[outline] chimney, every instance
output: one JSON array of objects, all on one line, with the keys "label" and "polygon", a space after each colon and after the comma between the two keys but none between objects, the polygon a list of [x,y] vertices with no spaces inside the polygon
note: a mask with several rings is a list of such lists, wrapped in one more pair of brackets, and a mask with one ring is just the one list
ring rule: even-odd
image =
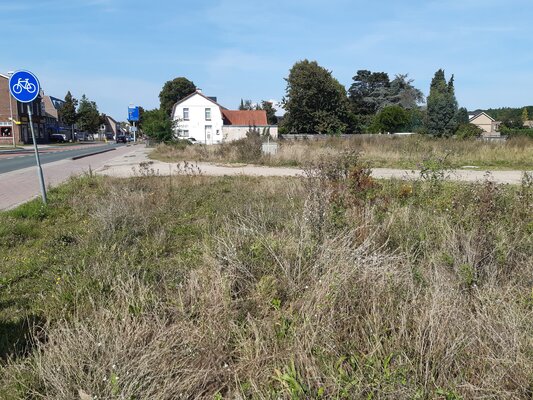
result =
[{"label": "chimney", "polygon": [[202,89],[201,88],[197,88],[196,90],[198,93],[202,93]]}]

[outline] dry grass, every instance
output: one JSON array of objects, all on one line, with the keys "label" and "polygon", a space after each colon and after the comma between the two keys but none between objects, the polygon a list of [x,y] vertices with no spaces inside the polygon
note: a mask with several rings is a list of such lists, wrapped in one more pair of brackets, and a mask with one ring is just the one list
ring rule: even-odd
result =
[{"label": "dry grass", "polygon": [[[526,178],[521,188],[499,187],[489,182],[482,185],[445,184],[436,188],[423,182],[375,182],[357,158],[352,156],[317,165],[304,181],[271,179],[183,177],[173,185],[165,178],[146,177],[125,181],[98,180],[87,212],[93,220],[90,229],[101,249],[84,260],[84,266],[73,269],[55,296],[77,299],[44,326],[45,336],[35,336],[35,348],[25,360],[13,360],[4,372],[8,383],[19,388],[20,397],[54,399],[96,398],[100,399],[253,398],[261,399],[354,398],[407,399],[531,399],[533,376],[533,299],[532,182]],[[200,255],[196,261],[172,258],[191,243],[179,224],[198,212]]]},{"label": "dry grass", "polygon": [[375,137],[361,137],[355,135],[349,139],[330,138],[326,140],[281,141],[278,153],[273,156],[264,156],[253,159],[243,159],[232,144],[209,146],[184,146],[161,145],[150,155],[155,159],[172,162],[181,160],[216,162],[249,162],[277,166],[303,166],[316,162],[325,157],[334,155],[347,150],[355,150],[361,152],[362,158],[374,167],[417,168],[426,157],[445,157],[450,167],[476,166],[481,168],[533,170],[533,141],[526,137],[517,137],[504,142],[482,142],[474,140],[434,139],[417,135],[408,137],[392,137],[376,135]]}]

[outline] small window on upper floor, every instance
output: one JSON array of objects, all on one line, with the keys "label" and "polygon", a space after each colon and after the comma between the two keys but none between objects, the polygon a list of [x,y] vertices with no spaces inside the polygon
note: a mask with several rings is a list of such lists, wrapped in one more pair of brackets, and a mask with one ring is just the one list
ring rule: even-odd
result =
[{"label": "small window on upper floor", "polygon": [[205,108],[205,119],[206,121],[210,121],[211,119],[211,108]]},{"label": "small window on upper floor", "polygon": [[187,121],[188,119],[189,121],[189,108],[183,108],[183,119]]}]

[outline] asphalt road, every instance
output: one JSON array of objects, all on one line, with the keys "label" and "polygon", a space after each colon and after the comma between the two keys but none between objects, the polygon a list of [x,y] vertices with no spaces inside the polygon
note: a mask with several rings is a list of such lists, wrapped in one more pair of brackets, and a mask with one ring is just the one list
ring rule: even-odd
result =
[{"label": "asphalt road", "polygon": [[[122,144],[108,143],[110,144],[94,145],[89,145],[86,147],[69,150],[64,147],[43,148],[39,150],[41,164],[45,164],[95,152],[111,148],[117,148],[126,145]],[[0,174],[17,170],[37,165],[36,164],[34,150],[22,150],[24,151],[8,152],[1,152],[0,163]]]}]

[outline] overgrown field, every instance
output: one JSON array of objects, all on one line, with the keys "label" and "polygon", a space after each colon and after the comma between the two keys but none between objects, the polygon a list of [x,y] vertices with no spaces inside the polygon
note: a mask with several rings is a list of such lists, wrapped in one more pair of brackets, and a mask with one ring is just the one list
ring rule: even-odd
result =
[{"label": "overgrown field", "polygon": [[179,144],[158,146],[151,155],[152,158],[164,161],[203,161],[214,162],[251,163],[278,166],[304,166],[311,162],[316,162],[325,156],[337,155],[346,150],[361,152],[361,158],[374,167],[384,167],[418,169],[421,161],[425,158],[442,158],[450,168],[460,168],[464,166],[474,166],[487,169],[504,169],[533,170],[533,139],[525,137],[516,137],[504,142],[485,142],[474,140],[444,139],[432,138],[416,135],[405,137],[393,137],[378,135],[374,137],[363,137],[354,134],[349,140],[332,137],[326,140],[280,141],[280,148],[276,155],[261,156],[261,141],[256,139],[245,139],[237,142],[205,147],[200,145],[186,146]]},{"label": "overgrown field", "polygon": [[445,183],[437,179],[414,181],[375,181],[356,156],[349,154],[314,165],[305,179],[188,176],[174,177],[141,176],[125,180],[87,176],[52,190],[48,208],[35,201],[0,215],[0,398],[5,399],[286,399],[532,399],[533,383],[533,180],[525,174],[522,186],[497,186],[489,181],[476,185]]}]

